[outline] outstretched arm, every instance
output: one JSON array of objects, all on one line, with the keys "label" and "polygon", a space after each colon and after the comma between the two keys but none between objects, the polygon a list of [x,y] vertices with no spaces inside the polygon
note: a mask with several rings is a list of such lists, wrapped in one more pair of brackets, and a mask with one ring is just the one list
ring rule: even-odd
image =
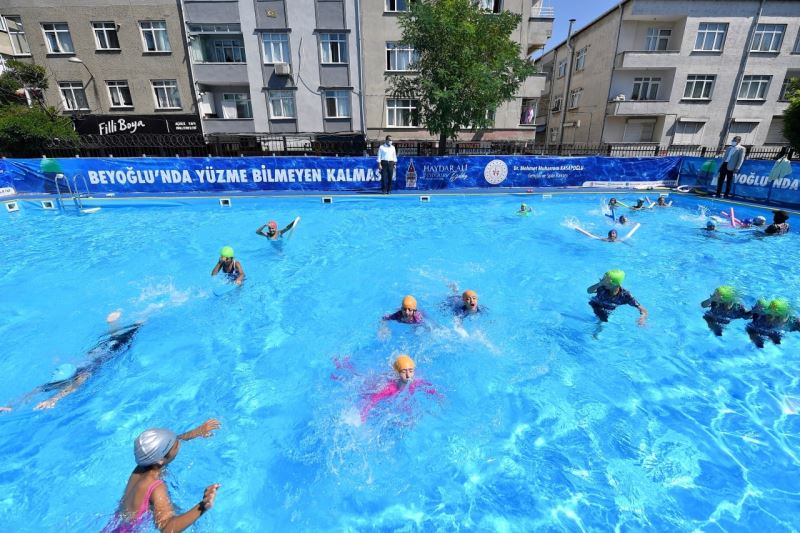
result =
[{"label": "outstretched arm", "polygon": [[53,396],[37,404],[33,409],[40,410],[53,408],[60,400],[73,393],[92,375],[88,372],[82,372],[78,374],[71,380]]},{"label": "outstretched arm", "polygon": [[646,309],[642,305],[638,305],[637,308],[640,314],[640,316],[638,320],[638,325],[643,326],[645,323],[648,316],[648,313]]},{"label": "outstretched arm", "polygon": [[601,282],[598,282],[594,284],[587,288],[587,293],[596,293],[598,289],[601,285]]},{"label": "outstretched arm", "polygon": [[185,433],[178,435],[178,440],[186,441],[201,437],[206,438],[214,435],[212,432],[218,429],[221,425],[219,421],[215,419],[210,419],[197,427]]}]

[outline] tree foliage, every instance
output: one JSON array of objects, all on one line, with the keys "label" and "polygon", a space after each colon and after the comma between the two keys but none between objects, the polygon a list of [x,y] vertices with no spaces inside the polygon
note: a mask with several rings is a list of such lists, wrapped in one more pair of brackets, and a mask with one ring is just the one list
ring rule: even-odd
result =
[{"label": "tree foliage", "polygon": [[[74,130],[70,118],[60,115],[56,109],[45,106],[42,95],[48,84],[45,69],[40,66],[12,60],[7,62],[7,70],[0,75],[0,152],[12,156],[40,156],[45,147],[55,140],[72,140],[77,138],[77,134]],[[33,99],[32,107],[28,107],[28,101],[23,90],[28,90]]]},{"label": "tree foliage", "polygon": [[459,131],[466,128],[487,128],[491,126],[491,115],[499,105],[513,98],[524,80],[536,72],[533,65],[523,57],[519,44],[510,38],[521,22],[521,16],[507,11],[497,14],[490,14],[476,6],[472,0],[418,0],[410,4],[410,10],[399,17],[399,23],[403,32],[403,42],[416,50],[418,57],[414,64],[417,74],[409,76],[391,76],[392,96],[402,98],[412,98],[418,101],[418,118],[431,134],[439,135],[440,141],[440,153],[444,153],[447,139],[455,139]]},{"label": "tree foliage", "polygon": [[784,136],[789,142],[796,152],[800,152],[800,78],[794,78],[791,83],[787,92],[787,97],[789,104],[783,114],[783,132]]}]

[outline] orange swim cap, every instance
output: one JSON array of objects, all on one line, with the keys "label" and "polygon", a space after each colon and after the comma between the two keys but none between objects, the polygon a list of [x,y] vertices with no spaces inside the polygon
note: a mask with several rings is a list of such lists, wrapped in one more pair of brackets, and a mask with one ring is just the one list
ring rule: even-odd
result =
[{"label": "orange swim cap", "polygon": [[400,354],[395,360],[393,364],[394,369],[398,372],[404,369],[415,368],[415,364],[413,360],[409,356],[405,354]]},{"label": "orange swim cap", "polygon": [[412,296],[408,295],[403,298],[401,306],[402,305],[403,308],[409,308],[407,309],[417,310],[417,303],[416,299]]},{"label": "orange swim cap", "polygon": [[467,300],[471,297],[477,297],[478,296],[476,292],[472,290],[467,290],[463,292],[462,296],[462,300],[466,301]]},{"label": "orange swim cap", "polygon": [[277,222],[273,220],[270,220],[267,225],[268,227],[273,229],[277,229]]}]

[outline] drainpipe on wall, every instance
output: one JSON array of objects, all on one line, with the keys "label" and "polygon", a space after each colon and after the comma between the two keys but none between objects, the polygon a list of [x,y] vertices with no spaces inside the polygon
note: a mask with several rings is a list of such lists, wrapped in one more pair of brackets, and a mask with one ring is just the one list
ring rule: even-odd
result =
[{"label": "drainpipe on wall", "polygon": [[761,16],[766,0],[761,0],[759,6],[758,11],[752,22],[745,45],[745,49],[742,56],[726,113],[718,144],[718,151],[722,150],[726,144],[725,142],[729,129],[741,84],[750,54],[756,28]]},{"label": "drainpipe on wall", "polygon": [[568,54],[566,78],[566,82],[562,98],[562,103],[559,133],[559,146],[563,145],[564,131],[564,126],[566,118],[568,103],[567,99],[571,84],[573,58],[574,54],[574,46],[571,41],[573,24],[577,19],[569,19],[569,26],[566,44],[568,50]]},{"label": "drainpipe on wall", "polygon": [[360,0],[355,0],[354,4],[355,14],[355,20],[356,42],[357,52],[359,63],[359,91],[358,95],[359,101],[360,127],[361,131],[364,135],[366,141],[367,131],[365,121],[364,83],[364,75],[363,71],[364,65],[364,61],[362,45],[361,20],[361,15]]},{"label": "drainpipe on wall", "polygon": [[554,91],[555,80],[557,79],[558,57],[558,48],[553,49],[553,68],[550,75],[550,89],[548,95],[548,107],[546,111],[545,132],[545,141],[544,146],[548,148],[551,142],[550,140],[549,129],[553,115],[552,106]]}]

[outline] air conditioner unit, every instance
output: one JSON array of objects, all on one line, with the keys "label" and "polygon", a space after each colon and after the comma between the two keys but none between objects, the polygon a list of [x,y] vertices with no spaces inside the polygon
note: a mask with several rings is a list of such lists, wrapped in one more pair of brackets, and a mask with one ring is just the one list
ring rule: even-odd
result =
[{"label": "air conditioner unit", "polygon": [[291,75],[291,65],[287,63],[279,63],[275,65],[275,74],[278,75],[288,76]]}]

